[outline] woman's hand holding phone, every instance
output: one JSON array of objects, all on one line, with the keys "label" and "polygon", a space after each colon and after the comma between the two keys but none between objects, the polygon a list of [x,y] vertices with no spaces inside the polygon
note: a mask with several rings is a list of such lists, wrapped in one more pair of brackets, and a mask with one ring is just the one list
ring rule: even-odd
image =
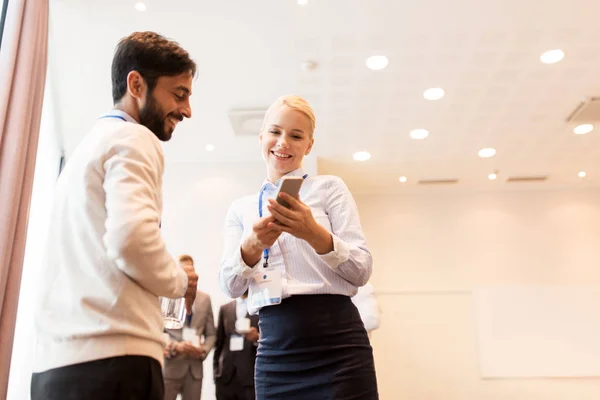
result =
[{"label": "woman's hand holding phone", "polygon": [[285,207],[274,200],[270,199],[267,207],[275,221],[269,222],[266,226],[280,233],[285,232],[290,234],[297,238],[302,239],[309,243],[318,254],[325,254],[333,251],[333,240],[330,233],[323,227],[317,223],[313,216],[310,208],[300,200],[294,198],[286,193],[279,193],[283,200],[289,204],[289,208]]}]

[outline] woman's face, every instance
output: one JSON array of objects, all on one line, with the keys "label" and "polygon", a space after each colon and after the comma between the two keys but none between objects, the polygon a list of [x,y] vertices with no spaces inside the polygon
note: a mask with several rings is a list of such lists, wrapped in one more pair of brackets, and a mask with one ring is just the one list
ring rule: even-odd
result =
[{"label": "woman's face", "polygon": [[309,154],[314,142],[310,121],[306,115],[285,105],[281,105],[270,112],[267,116],[263,130],[260,134],[259,140],[261,145],[262,156],[266,163],[269,177],[273,182],[282,176],[292,171],[301,167],[302,161],[304,156]]}]

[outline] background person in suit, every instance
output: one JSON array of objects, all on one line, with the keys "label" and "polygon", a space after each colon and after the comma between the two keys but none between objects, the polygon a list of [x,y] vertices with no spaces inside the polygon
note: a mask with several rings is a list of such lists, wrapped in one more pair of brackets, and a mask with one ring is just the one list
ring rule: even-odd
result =
[{"label": "background person in suit", "polygon": [[[165,362],[163,372],[165,388],[165,400],[176,400],[178,393],[182,394],[182,400],[199,400],[201,396],[203,375],[203,362],[215,345],[216,333],[211,303],[209,295],[201,291],[197,291],[196,298],[193,304],[191,313],[186,317],[186,324],[184,328],[166,330],[169,336],[169,341],[165,350]],[[193,264],[193,259],[188,255],[183,255],[179,259],[181,266]]]},{"label": "background person in suit", "polygon": [[[254,377],[254,368],[259,336],[258,327],[258,316],[249,316],[246,304],[247,292],[241,297],[220,307],[218,320],[217,339],[213,361],[217,400],[255,400]],[[236,329],[236,321],[246,319],[250,319],[250,330],[242,336]],[[237,325],[243,325],[243,321]]]}]

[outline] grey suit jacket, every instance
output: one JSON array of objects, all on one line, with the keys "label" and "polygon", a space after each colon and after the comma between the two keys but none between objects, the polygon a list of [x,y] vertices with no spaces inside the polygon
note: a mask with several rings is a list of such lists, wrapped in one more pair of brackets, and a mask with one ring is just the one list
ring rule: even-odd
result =
[{"label": "grey suit jacket", "polygon": [[[192,309],[192,317],[190,327],[196,329],[197,333],[201,338],[201,343],[207,354],[213,349],[216,341],[216,331],[211,303],[209,295],[198,290]],[[165,360],[163,372],[165,378],[170,379],[179,379],[184,378],[189,368],[195,380],[203,378],[203,360],[193,358],[187,355],[179,354],[171,358]],[[183,341],[183,329],[172,329],[167,331],[172,341]]]}]

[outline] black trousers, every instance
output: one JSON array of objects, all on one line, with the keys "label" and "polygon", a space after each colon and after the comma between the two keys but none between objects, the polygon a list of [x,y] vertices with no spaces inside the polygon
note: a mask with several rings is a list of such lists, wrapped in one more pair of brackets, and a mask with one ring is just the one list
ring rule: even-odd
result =
[{"label": "black trousers", "polygon": [[160,362],[154,359],[144,356],[122,356],[67,366],[33,374],[31,385],[31,400],[164,400],[164,386]]},{"label": "black trousers", "polygon": [[243,386],[238,382],[236,378],[232,378],[227,384],[221,383],[217,380],[216,385],[216,400],[255,400],[255,390],[253,386]]},{"label": "black trousers", "polygon": [[378,400],[377,382],[371,345],[358,311],[349,297],[336,295],[298,295],[284,300],[280,305],[261,308],[259,315],[260,338],[255,369],[256,400]]}]

